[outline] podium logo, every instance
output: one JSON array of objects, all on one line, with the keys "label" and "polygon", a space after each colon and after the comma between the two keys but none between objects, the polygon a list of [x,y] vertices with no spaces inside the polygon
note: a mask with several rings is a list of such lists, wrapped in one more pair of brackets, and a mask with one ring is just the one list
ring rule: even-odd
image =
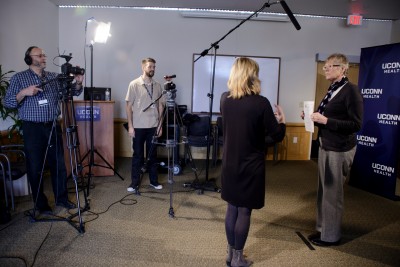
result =
[{"label": "podium logo", "polygon": [[386,63],[382,63],[382,68],[383,72],[387,74],[396,73],[400,73],[400,62],[390,62]]},{"label": "podium logo", "polygon": [[362,96],[363,94],[363,98],[380,98],[380,95],[383,95],[383,89],[366,88],[364,88],[361,91]]},{"label": "podium logo", "polygon": [[398,123],[400,120],[400,115],[396,114],[384,114],[378,113],[377,116],[378,121],[380,124],[393,125],[398,125]]},{"label": "podium logo", "polygon": [[388,166],[381,164],[376,163],[372,163],[372,168],[374,172],[375,173],[386,176],[393,176],[391,175],[395,173],[395,168],[390,166]]},{"label": "podium logo", "polygon": [[358,144],[363,146],[374,147],[376,143],[377,145],[378,139],[379,138],[373,137],[362,135],[357,135]]}]

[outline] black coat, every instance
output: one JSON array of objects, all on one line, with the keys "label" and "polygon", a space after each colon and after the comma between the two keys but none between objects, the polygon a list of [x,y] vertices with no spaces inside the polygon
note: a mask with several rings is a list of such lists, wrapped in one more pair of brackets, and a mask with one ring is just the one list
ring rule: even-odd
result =
[{"label": "black coat", "polygon": [[268,99],[259,95],[246,96],[240,99],[236,99],[228,98],[228,92],[224,92],[221,97],[221,107],[223,131],[223,152],[221,181],[222,185],[221,198],[234,206],[251,208],[252,209],[259,209],[264,206],[265,192],[265,164],[266,138],[272,138],[275,142],[279,142],[284,138],[286,129],[285,124],[278,124]]}]

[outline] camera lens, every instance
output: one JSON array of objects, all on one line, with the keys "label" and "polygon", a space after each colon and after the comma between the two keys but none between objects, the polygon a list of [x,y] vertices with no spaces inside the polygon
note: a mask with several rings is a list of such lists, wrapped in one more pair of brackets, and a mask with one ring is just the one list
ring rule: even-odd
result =
[{"label": "camera lens", "polygon": [[71,67],[70,69],[70,73],[76,75],[84,75],[85,73],[85,69],[78,67]]}]

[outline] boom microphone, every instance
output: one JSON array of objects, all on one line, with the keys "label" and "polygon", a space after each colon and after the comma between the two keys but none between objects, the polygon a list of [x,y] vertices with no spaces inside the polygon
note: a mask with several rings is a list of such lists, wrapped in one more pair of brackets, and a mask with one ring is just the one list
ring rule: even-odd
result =
[{"label": "boom microphone", "polygon": [[288,16],[296,29],[299,30],[301,29],[301,27],[296,19],[288,6],[285,1],[281,0],[283,1],[279,1],[279,2],[282,6]]},{"label": "boom microphone", "polygon": [[169,79],[176,78],[176,77],[175,73],[174,75],[168,75],[164,76],[164,79]]}]

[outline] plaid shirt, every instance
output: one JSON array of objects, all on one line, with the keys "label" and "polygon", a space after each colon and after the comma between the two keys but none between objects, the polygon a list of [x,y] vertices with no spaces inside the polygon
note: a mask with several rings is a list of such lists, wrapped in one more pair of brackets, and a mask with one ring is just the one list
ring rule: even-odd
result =
[{"label": "plaid shirt", "polygon": [[[7,91],[4,101],[5,108],[18,108],[18,115],[21,120],[33,122],[48,122],[53,121],[54,118],[59,115],[59,99],[61,99],[63,94],[63,87],[58,78],[58,73],[43,71],[42,78],[30,69],[26,70],[18,73],[13,76],[10,81],[10,85]],[[38,85],[45,82],[49,82],[46,85],[42,86],[43,91],[33,96],[27,96],[19,103],[17,102],[16,95],[22,90],[32,85]],[[71,87],[72,93],[73,91],[75,96],[81,93],[83,87],[78,91],[75,90],[75,83]],[[43,103],[45,99],[48,103]]]}]

